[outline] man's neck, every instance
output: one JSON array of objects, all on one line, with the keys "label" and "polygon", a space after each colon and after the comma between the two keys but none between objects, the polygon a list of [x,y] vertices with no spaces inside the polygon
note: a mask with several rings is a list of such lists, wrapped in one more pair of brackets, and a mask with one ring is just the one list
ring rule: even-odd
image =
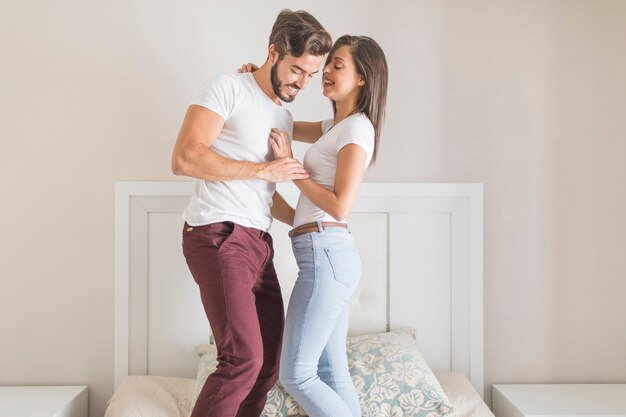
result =
[{"label": "man's neck", "polygon": [[273,88],[271,82],[271,67],[267,61],[265,64],[261,66],[258,70],[252,73],[255,80],[259,86],[268,97],[278,105],[282,105],[280,98],[274,93]]}]

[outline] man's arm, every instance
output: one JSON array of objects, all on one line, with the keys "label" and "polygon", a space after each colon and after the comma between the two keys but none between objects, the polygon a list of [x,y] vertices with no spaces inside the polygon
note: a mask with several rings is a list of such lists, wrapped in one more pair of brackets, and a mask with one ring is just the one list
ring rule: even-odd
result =
[{"label": "man's arm", "polygon": [[293,226],[294,219],[295,215],[295,211],[284,199],[279,193],[275,192],[273,196],[273,204],[271,210],[272,216],[278,220],[291,226]]},{"label": "man's arm", "polygon": [[[214,152],[210,148],[223,128],[224,120],[216,113],[201,106],[191,105],[187,112],[173,151],[172,160],[172,172],[177,175],[183,175],[210,181],[219,181],[245,179],[260,179],[270,182],[277,182],[298,179],[307,178],[308,174],[300,162],[292,158],[283,158],[268,162],[258,163],[247,161],[237,161],[226,158]],[[263,131],[258,134],[263,135]]]}]

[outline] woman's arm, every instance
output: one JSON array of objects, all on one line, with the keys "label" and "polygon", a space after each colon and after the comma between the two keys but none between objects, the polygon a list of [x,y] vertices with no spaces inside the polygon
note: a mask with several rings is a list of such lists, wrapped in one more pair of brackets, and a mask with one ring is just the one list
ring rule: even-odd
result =
[{"label": "woman's arm", "polygon": [[336,173],[333,192],[318,184],[311,179],[295,180],[293,182],[310,201],[318,207],[330,215],[338,221],[344,220],[351,212],[356,200],[364,174],[364,168],[366,161],[366,153],[364,149],[355,144],[350,144],[343,147],[338,153]]},{"label": "woman's arm", "polygon": [[321,124],[323,122],[309,122],[295,121],[293,128],[293,139],[302,142],[313,143],[319,139],[323,135]]},{"label": "woman's arm", "polygon": [[[344,220],[350,213],[356,200],[364,174],[364,169],[367,157],[366,152],[363,148],[355,144],[348,144],[338,151],[336,172],[333,191],[329,190],[310,179],[294,180],[293,182],[312,203],[339,221]],[[270,144],[276,157],[285,158],[292,158],[292,152],[288,137],[285,133],[278,129],[272,129],[270,136]]]},{"label": "woman's arm", "polygon": [[273,196],[273,204],[271,208],[271,213],[273,217],[282,222],[293,227],[293,223],[295,215],[295,209],[290,206],[278,192],[275,192]]}]

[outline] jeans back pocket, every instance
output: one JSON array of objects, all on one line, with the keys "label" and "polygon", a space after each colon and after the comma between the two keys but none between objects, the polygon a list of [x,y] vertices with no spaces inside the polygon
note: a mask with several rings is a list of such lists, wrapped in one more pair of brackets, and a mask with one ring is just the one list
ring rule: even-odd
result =
[{"label": "jeans back pocket", "polygon": [[361,262],[356,248],[352,247],[350,250],[334,250],[331,248],[325,248],[324,251],[328,258],[335,280],[346,287],[352,287],[358,283],[361,275]]}]

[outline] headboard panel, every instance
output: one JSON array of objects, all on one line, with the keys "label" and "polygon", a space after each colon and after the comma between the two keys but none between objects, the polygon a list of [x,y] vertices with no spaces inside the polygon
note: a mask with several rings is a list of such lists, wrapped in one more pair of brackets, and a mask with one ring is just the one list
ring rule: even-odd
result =
[{"label": "headboard panel", "polygon": [[[453,371],[465,373],[479,392],[483,393],[482,184],[369,184],[363,184],[353,215],[348,219],[363,262],[364,274],[351,304],[350,334],[359,334],[409,326],[417,329],[420,349],[431,367],[437,371]],[[197,361],[192,345],[208,341],[210,329],[200,302],[198,290],[187,269],[181,249],[182,212],[193,192],[193,182],[118,182],[116,186],[115,359],[114,384],[118,385],[125,376],[131,374],[195,377]],[[275,263],[286,304],[296,278],[297,270],[287,235],[288,226],[275,221],[271,231],[274,241]],[[279,184],[279,192],[294,206],[299,192],[292,184]]]}]

